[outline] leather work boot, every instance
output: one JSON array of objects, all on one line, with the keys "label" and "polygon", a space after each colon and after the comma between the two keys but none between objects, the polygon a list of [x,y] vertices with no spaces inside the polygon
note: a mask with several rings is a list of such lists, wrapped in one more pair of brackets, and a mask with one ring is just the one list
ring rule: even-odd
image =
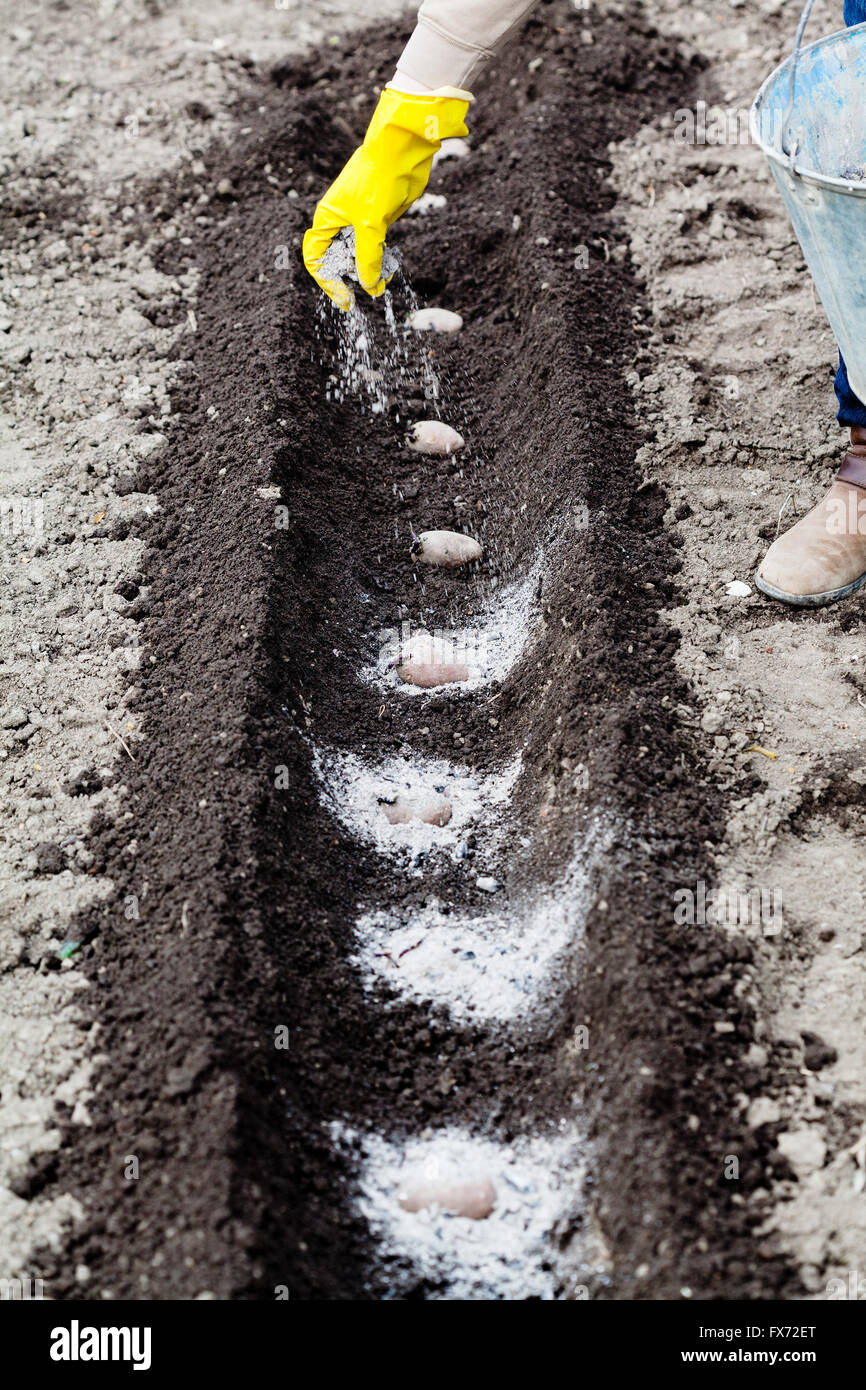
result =
[{"label": "leather work boot", "polygon": [[814,508],[771,545],[757,572],[756,587],[765,594],[789,604],[801,606],[823,606],[853,593],[866,583],[866,428],[852,427],[851,446],[828,493]]}]

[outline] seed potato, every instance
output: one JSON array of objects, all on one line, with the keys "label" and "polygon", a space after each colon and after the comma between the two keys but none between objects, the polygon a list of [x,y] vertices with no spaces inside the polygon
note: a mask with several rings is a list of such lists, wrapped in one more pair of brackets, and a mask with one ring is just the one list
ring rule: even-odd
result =
[{"label": "seed potato", "polygon": [[413,538],[412,553],[414,557],[423,563],[448,568],[456,568],[479,559],[483,552],[481,544],[472,537],[464,534],[446,530],[426,531]]},{"label": "seed potato", "polygon": [[407,446],[417,452],[424,454],[448,455],[462,448],[465,442],[463,437],[450,426],[440,421],[426,420],[414,423],[406,438]]}]

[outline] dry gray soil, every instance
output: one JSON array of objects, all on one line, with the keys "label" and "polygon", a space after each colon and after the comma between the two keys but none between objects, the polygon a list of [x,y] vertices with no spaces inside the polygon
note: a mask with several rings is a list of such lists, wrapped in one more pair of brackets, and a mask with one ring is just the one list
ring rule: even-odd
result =
[{"label": "dry gray soil", "polygon": [[[137,186],[193,169],[207,144],[230,140],[237,124],[232,109],[245,89],[250,60],[266,65],[404,6],[357,0],[350,3],[254,5],[234,3],[163,5],[110,0],[95,6],[44,1],[5,7],[0,162],[5,204],[0,299],[2,594],[0,601],[0,822],[0,1276],[38,1276],[29,1259],[33,1246],[59,1247],[81,1208],[69,1195],[27,1201],[33,1156],[49,1160],[60,1144],[56,1102],[86,1125],[91,1070],[99,1058],[98,1030],[86,1025],[76,1001],[83,984],[72,956],[52,970],[78,909],[110,892],[86,847],[87,829],[95,815],[126,824],[124,770],[142,734],[136,715],[137,627],[117,586],[138,572],[142,546],[133,536],[96,546],[90,540],[117,519],[154,508],[135,483],[138,468],[163,448],[172,370],[167,360],[179,337],[195,331],[195,273],[175,279],[157,272],[152,258],[177,227],[137,227]],[[189,311],[181,329],[158,329],[140,310],[154,300]],[[202,213],[217,195],[218,177],[201,186]],[[55,233],[46,247],[39,227],[49,216]],[[130,856],[135,856],[135,829],[129,828]]]},{"label": "dry gray soil", "polygon": [[[135,522],[158,508],[143,479],[164,454],[186,342],[197,333],[198,273],[163,271],[165,245],[190,231],[170,213],[157,230],[142,223],[138,190],[196,180],[203,228],[224,206],[213,148],[232,150],[252,68],[287,62],[348,28],[406,13],[399,3],[153,5],[121,0],[92,7],[44,1],[17,5],[5,21],[0,169],[6,188],[0,292],[0,554],[0,1276],[38,1277],[69,1240],[86,1250],[88,1211],[47,1177],[65,1143],[64,1172],[75,1166],[74,1130],[88,1126],[102,1059],[98,1010],[80,1001],[94,986],[76,965],[74,926],[83,911],[115,891],[87,846],[95,823],[117,826],[134,867],[141,828],[129,806],[126,781],[149,733],[137,714],[142,649],[134,612],[144,553]],[[787,50],[793,18],[778,0],[644,0],[644,18],[704,64],[684,106],[700,97],[729,113],[727,139],[698,145],[678,142],[676,108],[609,146],[617,236],[603,254],[636,270],[647,297],[628,383],[647,437],[637,457],[650,493],[662,487],[683,566],[664,619],[678,636],[676,668],[690,695],[685,714],[727,818],[721,840],[708,845],[714,886],[760,893],[779,910],[739,926],[753,953],[735,988],[757,1021],[743,1066],[760,1080],[739,1094],[739,1116],[775,1159],[748,1188],[756,1267],[791,1268],[789,1290],[827,1298],[829,1281],[857,1270],[866,1231],[866,1064],[861,843],[866,792],[860,599],[818,614],[784,611],[756,593],[752,577],[784,506],[808,509],[827,485],[844,445],[833,415],[834,342],[760,152],[738,137],[755,90]],[[579,1272],[635,1292],[648,1270],[616,1268],[619,1252],[590,1201]],[[386,1171],[394,1155],[335,1123],[332,1144]],[[514,1150],[530,1177],[567,1161],[526,1140]],[[618,5],[574,6],[588,47],[596,24]],[[214,1286],[190,1260],[185,1296],[212,1296]],[[127,908],[132,921],[149,888],[131,871]],[[840,27],[835,7],[821,0],[813,31]],[[92,1273],[82,1259],[71,1282],[86,1292]],[[385,1220],[368,1193],[365,1220]],[[519,1284],[503,1285],[505,1298],[528,1296]],[[727,1296],[719,1284],[700,1296]]]},{"label": "dry gray soil", "polygon": [[[760,891],[780,904],[780,923],[752,923],[762,953],[753,987],[762,1024],[754,1061],[766,1073],[765,1095],[752,1101],[747,1116],[754,1126],[768,1125],[792,1172],[772,1186],[773,1212],[763,1227],[765,1252],[792,1251],[812,1296],[825,1297],[828,1280],[846,1277],[863,1260],[866,1168],[866,1052],[863,937],[864,871],[858,850],[863,827],[864,746],[862,604],[841,605],[815,616],[777,607],[754,590],[753,575],[789,496],[802,514],[827,488],[848,440],[834,420],[835,344],[761,152],[741,139],[752,94],[789,49],[791,7],[770,4],[652,5],[661,31],[691,44],[710,59],[703,99],[728,137],[723,143],[681,144],[675,140],[676,113],[615,150],[614,161],[628,253],[646,276],[653,315],[646,356],[633,375],[640,410],[656,434],[642,454],[647,475],[664,483],[680,534],[687,598],[670,616],[683,639],[677,660],[700,700],[701,724],[721,788],[743,767],[759,761],[766,788],[735,802],[717,868],[720,883]],[[841,27],[838,6],[820,3],[811,22],[814,37]],[[751,586],[749,598],[729,597],[728,584],[737,579]],[[808,1034],[827,1045],[807,1048]]]}]

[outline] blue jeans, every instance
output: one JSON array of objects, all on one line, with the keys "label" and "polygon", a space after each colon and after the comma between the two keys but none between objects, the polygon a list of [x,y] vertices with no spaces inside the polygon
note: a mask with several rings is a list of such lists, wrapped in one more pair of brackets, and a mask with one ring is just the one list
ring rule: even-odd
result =
[{"label": "blue jeans", "polygon": [[[839,365],[835,380],[835,389],[839,406],[837,420],[844,426],[857,426],[866,427],[866,407],[854,393],[849,383],[845,364],[840,352]],[[844,0],[844,21],[847,27],[866,22],[866,0]]]}]

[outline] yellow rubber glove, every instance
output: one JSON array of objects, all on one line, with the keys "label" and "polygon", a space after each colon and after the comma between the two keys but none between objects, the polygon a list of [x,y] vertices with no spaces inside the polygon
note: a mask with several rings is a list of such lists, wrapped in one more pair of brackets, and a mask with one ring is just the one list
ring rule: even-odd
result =
[{"label": "yellow rubber glove", "polygon": [[446,138],[468,134],[464,120],[472,94],[448,87],[422,96],[384,89],[363,141],[316,207],[312,226],[303,237],[303,258],[307,270],[338,307],[347,311],[354,303],[354,293],[339,279],[329,279],[320,273],[322,259],[335,236],[346,226],[354,227],[356,269],[359,282],[372,297],[381,296],[386,283],[382,276],[382,255],[387,230],[423,192],[429,177],[433,156]]}]

